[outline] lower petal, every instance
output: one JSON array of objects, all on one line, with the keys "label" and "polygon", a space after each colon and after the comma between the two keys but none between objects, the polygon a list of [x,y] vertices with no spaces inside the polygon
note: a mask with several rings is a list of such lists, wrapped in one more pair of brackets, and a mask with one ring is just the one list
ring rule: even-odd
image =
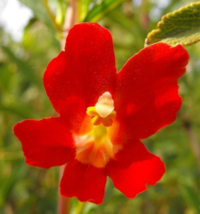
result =
[{"label": "lower petal", "polygon": [[60,191],[63,196],[68,197],[77,197],[81,202],[89,201],[97,204],[101,204],[103,201],[104,194],[105,190],[106,178],[105,170],[101,168],[97,168],[87,164],[83,164],[77,161],[73,161],[73,162],[68,163],[64,171],[64,172],[60,185]]},{"label": "lower petal", "polygon": [[123,146],[125,147],[118,153],[115,160],[110,161],[107,167],[108,175],[112,180],[114,184],[114,186],[127,196],[129,198],[134,198],[138,194],[146,190],[146,186],[147,184],[151,185],[155,185],[157,181],[161,179],[165,171],[165,167],[163,163],[160,158],[150,153],[141,142],[133,142]]}]

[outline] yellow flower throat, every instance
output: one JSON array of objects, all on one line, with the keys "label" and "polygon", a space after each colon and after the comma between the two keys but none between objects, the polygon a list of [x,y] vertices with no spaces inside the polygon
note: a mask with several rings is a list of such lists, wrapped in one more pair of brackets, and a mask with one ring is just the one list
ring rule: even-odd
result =
[{"label": "yellow flower throat", "polygon": [[87,108],[87,115],[91,117],[91,123],[93,124],[93,128],[90,132],[83,136],[75,136],[76,148],[76,159],[81,162],[85,164],[91,164],[98,168],[106,167],[105,166],[111,157],[112,159],[121,147],[118,145],[113,145],[109,138],[108,134],[108,130],[111,125],[112,127],[113,120],[117,114],[114,110],[114,102],[110,93],[106,92],[101,96],[99,97],[98,101],[95,106]]}]

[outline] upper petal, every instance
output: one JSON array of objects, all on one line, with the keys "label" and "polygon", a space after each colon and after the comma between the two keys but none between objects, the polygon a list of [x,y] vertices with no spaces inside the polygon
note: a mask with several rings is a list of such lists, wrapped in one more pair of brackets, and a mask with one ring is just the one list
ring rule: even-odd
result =
[{"label": "upper petal", "polygon": [[105,190],[106,178],[105,172],[103,168],[97,168],[91,165],[83,164],[77,161],[73,161],[73,162],[68,163],[64,171],[64,172],[60,185],[60,190],[62,195],[66,197],[76,197],[81,201],[83,202],[88,201],[98,204],[102,203],[103,201],[104,194]]},{"label": "upper petal", "polygon": [[115,109],[117,113],[117,120],[120,123],[118,131],[125,133],[136,139],[140,139],[145,138],[155,133],[159,129],[171,123],[175,120],[177,111],[180,109],[181,103],[181,99],[178,93],[178,78],[184,74],[186,66],[188,62],[189,56],[186,50],[180,45],[173,47],[163,43],[157,43],[141,50],[141,51],[130,59],[127,62],[118,74],[117,89],[114,97],[115,103]]},{"label": "upper petal", "polygon": [[159,181],[165,172],[165,168],[164,164],[160,159],[160,158],[150,153],[141,142],[133,141],[128,142],[130,143],[125,144],[123,149],[115,156],[115,160],[112,160],[108,163],[107,168],[108,176],[113,180],[114,186],[127,196],[129,198],[134,198],[138,194],[146,190],[146,184],[155,185],[157,181]]},{"label": "upper petal", "polygon": [[99,96],[103,94],[106,90],[112,92],[115,84],[116,76],[115,59],[112,38],[108,30],[95,23],[83,23],[74,26],[69,32],[66,42],[65,51],[61,52],[58,57],[52,60],[48,66],[43,79],[46,91],[56,111],[63,117],[65,117],[69,120],[82,122],[85,116],[87,106],[94,106],[98,100]]},{"label": "upper petal", "polygon": [[19,123],[14,126],[14,133],[21,142],[22,144],[22,149],[26,158],[26,163],[35,166],[45,168],[49,168],[53,166],[59,166],[64,164],[71,160],[75,158],[75,151],[74,144],[71,133],[68,130],[65,125],[60,118],[52,118],[45,119],[39,120],[26,120]]}]

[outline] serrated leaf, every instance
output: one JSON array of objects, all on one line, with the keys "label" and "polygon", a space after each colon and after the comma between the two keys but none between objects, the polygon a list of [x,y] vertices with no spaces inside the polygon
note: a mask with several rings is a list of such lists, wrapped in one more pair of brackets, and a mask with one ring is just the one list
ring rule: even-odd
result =
[{"label": "serrated leaf", "polygon": [[162,20],[157,24],[158,29],[154,30],[147,35],[147,39],[146,40],[145,45],[149,45],[158,42],[163,42],[173,46],[179,44],[185,45],[185,46],[193,44],[199,41],[200,41],[200,2],[196,2],[186,6],[178,10],[168,14],[162,17]]},{"label": "serrated leaf", "polygon": [[102,18],[108,13],[118,6],[119,5],[124,1],[126,0],[114,0],[116,1],[110,0],[104,0],[99,4],[98,4],[91,9],[87,15],[84,21],[85,22],[96,22],[100,20]]}]

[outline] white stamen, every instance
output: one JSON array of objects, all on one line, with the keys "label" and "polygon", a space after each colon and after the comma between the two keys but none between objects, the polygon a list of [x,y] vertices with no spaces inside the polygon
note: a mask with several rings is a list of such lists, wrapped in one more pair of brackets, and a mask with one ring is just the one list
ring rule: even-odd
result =
[{"label": "white stamen", "polygon": [[98,101],[95,106],[96,108],[97,113],[103,118],[107,117],[110,113],[111,114],[114,109],[114,102],[112,98],[112,96],[109,92],[105,92],[102,96],[99,97]]}]

